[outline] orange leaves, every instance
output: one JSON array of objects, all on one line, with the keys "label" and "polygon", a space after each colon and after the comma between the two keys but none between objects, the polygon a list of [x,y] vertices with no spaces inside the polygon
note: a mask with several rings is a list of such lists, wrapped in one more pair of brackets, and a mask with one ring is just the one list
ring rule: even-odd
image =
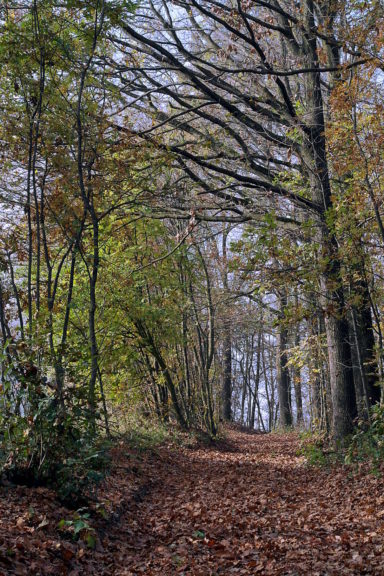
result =
[{"label": "orange leaves", "polygon": [[[231,432],[229,445],[222,450],[176,450],[165,467],[159,462],[159,485],[140,508],[141,518],[130,544],[135,545],[136,534],[141,533],[141,544],[137,554],[128,559],[129,569],[118,574],[210,575],[225,574],[272,574],[354,574],[364,560],[366,568],[372,563],[369,574],[381,574],[372,550],[372,537],[365,543],[366,549],[362,551],[360,517],[364,515],[364,507],[359,508],[363,494],[368,495],[365,488],[356,494],[358,502],[352,513],[352,506],[355,496],[352,483],[346,478],[342,469],[328,473],[322,470],[311,470],[305,467],[301,458],[296,457],[296,440],[294,436],[249,436]],[[379,517],[371,518],[372,529]]]},{"label": "orange leaves", "polygon": [[114,450],[116,467],[98,494],[105,504],[107,515],[103,518],[94,510],[92,522],[97,534],[96,550],[87,550],[81,542],[66,540],[56,531],[57,517],[66,517],[70,513],[59,506],[50,492],[43,489],[14,488],[2,493],[0,529],[0,574],[29,574],[30,567],[44,575],[57,575],[174,576],[182,576],[323,575],[338,576],[363,574],[380,575],[384,573],[384,546],[382,540],[384,529],[384,480],[362,472],[351,477],[342,466],[327,470],[307,467],[302,458],[297,456],[298,443],[296,435],[249,435],[230,430],[226,443],[208,448],[191,448],[163,446],[156,455],[149,455],[137,462],[134,454],[124,455],[124,447]]}]

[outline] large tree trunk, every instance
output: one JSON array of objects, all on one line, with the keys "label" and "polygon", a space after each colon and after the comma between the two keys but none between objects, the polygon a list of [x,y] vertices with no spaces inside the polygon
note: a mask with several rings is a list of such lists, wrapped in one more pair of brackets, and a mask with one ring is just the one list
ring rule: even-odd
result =
[{"label": "large tree trunk", "polygon": [[362,296],[362,305],[355,317],[356,318],[357,338],[360,345],[362,366],[364,373],[366,385],[366,392],[368,399],[369,405],[372,406],[380,401],[381,393],[380,385],[378,383],[378,365],[375,350],[375,342],[373,328],[373,322],[370,303],[369,287],[364,277],[360,282],[360,288]]},{"label": "large tree trunk", "polygon": [[[254,429],[255,424],[256,406],[258,409],[258,417],[260,421],[259,389],[261,370],[261,350],[262,336],[262,332],[263,331],[259,330],[257,340],[256,366],[256,370],[254,382],[254,389],[252,405],[250,424],[250,428]],[[254,338],[252,338],[251,345],[251,354],[252,362],[253,364],[254,342]]]},{"label": "large tree trunk", "polygon": [[[306,164],[312,167],[308,172],[312,198],[320,210],[317,220],[318,230],[317,238],[322,250],[321,258],[320,285],[322,296],[322,304],[324,311],[328,353],[329,370],[333,410],[332,432],[335,442],[340,442],[353,430],[353,421],[357,413],[355,391],[354,387],[348,324],[341,274],[341,268],[336,237],[328,224],[329,213],[333,206],[332,199],[325,139],[325,130],[324,105],[320,72],[315,72],[306,75],[306,92],[308,111],[308,124],[304,132],[305,143],[303,148]],[[313,0],[306,0],[305,5],[306,34],[303,39],[309,65],[314,68],[319,68],[317,38],[311,31],[315,28]]]},{"label": "large tree trunk", "polygon": [[359,418],[366,420],[369,416],[369,407],[365,373],[362,361],[361,347],[360,344],[358,334],[355,309],[351,313],[350,325],[352,361],[356,397],[356,401]]},{"label": "large tree trunk", "polygon": [[328,315],[325,320],[328,350],[328,355],[330,378],[333,413],[333,418],[332,427],[334,439],[337,442],[342,441],[353,430],[353,422],[357,415],[357,411],[356,400],[351,359],[351,349],[349,341],[349,336],[348,323],[346,318],[338,318],[332,315]]},{"label": "large tree trunk", "polygon": [[[296,421],[299,426],[303,424],[303,404],[302,395],[301,376],[301,372],[299,367],[293,366],[292,371],[292,376],[295,394],[296,406]],[[295,326],[294,333],[294,345],[297,349],[300,345],[300,322]],[[297,288],[295,291],[295,305],[298,309],[298,299]]]},{"label": "large tree trunk", "polygon": [[[316,348],[311,347],[312,352],[309,366],[311,374],[310,383],[310,405],[311,427],[318,430],[324,429],[323,408],[324,404],[322,396],[323,389],[322,384],[323,361],[321,351],[321,339],[322,331],[321,312],[318,310],[317,314],[312,317],[308,323],[308,334],[316,343]],[[316,295],[312,293],[311,298],[314,310],[318,309]]]},{"label": "large tree trunk", "polygon": [[329,231],[323,229],[323,257],[325,264],[320,277],[321,298],[324,315],[329,371],[330,384],[332,401],[332,434],[335,442],[339,443],[352,432],[357,412],[355,389],[353,375],[349,328],[343,288],[341,284],[341,274],[336,241]]},{"label": "large tree trunk", "polygon": [[[302,394],[301,377],[301,373],[300,368],[293,367],[292,372],[292,376],[295,394],[296,406],[296,420],[298,425],[303,424],[303,407]],[[298,328],[297,327],[295,337],[295,346],[300,346],[300,337]]]}]

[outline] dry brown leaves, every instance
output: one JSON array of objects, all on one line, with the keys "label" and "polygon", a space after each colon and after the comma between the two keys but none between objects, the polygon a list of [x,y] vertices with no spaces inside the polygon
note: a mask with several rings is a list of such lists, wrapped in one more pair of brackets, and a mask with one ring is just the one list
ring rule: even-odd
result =
[{"label": "dry brown leaves", "polygon": [[256,575],[384,575],[384,481],[365,472],[354,475],[341,466],[330,470],[307,467],[302,458],[297,456],[298,443],[296,435],[252,435],[231,429],[226,445],[218,449],[163,446],[156,455],[149,455],[139,462],[122,448],[115,452],[116,467],[98,495],[109,514],[103,520],[94,509],[91,521],[97,533],[96,550],[89,550],[81,541],[75,542],[57,529],[58,519],[70,517],[71,513],[58,505],[53,494],[49,490],[8,487],[1,489],[0,552],[0,574],[57,575],[74,576],[82,574],[124,576],[143,575],[183,576]]}]

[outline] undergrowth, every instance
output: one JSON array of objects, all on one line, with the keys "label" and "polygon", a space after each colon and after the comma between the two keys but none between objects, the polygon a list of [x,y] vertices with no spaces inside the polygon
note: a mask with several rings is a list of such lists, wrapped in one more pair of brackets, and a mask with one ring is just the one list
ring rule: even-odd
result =
[{"label": "undergrowth", "polygon": [[78,507],[86,503],[89,498],[95,497],[98,485],[108,472],[110,443],[103,437],[95,433],[90,426],[91,416],[82,397],[73,390],[68,390],[60,402],[43,383],[19,389],[23,403],[19,410],[12,410],[11,401],[0,417],[0,473],[3,479],[16,484],[32,486],[48,486],[56,491],[60,500],[71,507]]},{"label": "undergrowth", "polygon": [[124,436],[124,438],[130,447],[136,451],[141,452],[155,449],[166,441],[170,439],[170,431],[165,424],[148,421],[146,423],[138,421]]},{"label": "undergrowth", "polygon": [[297,454],[305,458],[307,465],[321,467],[330,467],[342,460],[342,455],[334,451],[330,447],[328,437],[323,433],[306,431],[299,434],[300,442],[300,447]]},{"label": "undergrowth", "polygon": [[345,463],[351,465],[358,465],[363,463],[367,463],[373,473],[378,474],[384,461],[384,405],[377,405],[371,409],[370,420],[369,426],[365,421],[360,421],[353,435],[345,456]]},{"label": "undergrowth", "polygon": [[213,438],[206,431],[199,429],[192,429],[188,431],[183,431],[174,422],[163,422],[142,417],[136,414],[130,420],[124,432],[121,432],[121,437],[134,451],[139,452],[154,451],[160,446],[164,444],[187,447],[201,446],[205,446],[209,447],[225,440],[226,435],[224,426],[220,428],[217,435]]},{"label": "undergrowth", "polygon": [[376,405],[371,411],[369,421],[365,420],[361,420],[358,422],[354,432],[347,440],[345,446],[336,450],[331,450],[327,436],[310,432],[304,432],[300,434],[301,445],[298,454],[304,456],[308,465],[321,467],[328,466],[338,463],[358,467],[363,465],[367,465],[373,474],[379,474],[384,461],[384,406],[380,405]]}]

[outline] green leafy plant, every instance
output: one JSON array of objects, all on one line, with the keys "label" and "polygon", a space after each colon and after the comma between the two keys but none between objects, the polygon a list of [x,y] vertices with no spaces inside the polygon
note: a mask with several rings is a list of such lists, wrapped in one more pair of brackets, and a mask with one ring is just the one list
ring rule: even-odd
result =
[{"label": "green leafy plant", "polygon": [[332,463],[333,457],[325,449],[325,445],[326,439],[324,435],[319,433],[315,433],[307,431],[302,431],[299,436],[301,443],[300,448],[298,451],[298,455],[304,456],[308,465],[322,467]]},{"label": "green leafy plant", "polygon": [[204,539],[206,535],[204,534],[206,533],[200,530],[197,530],[192,533],[193,537],[201,539]]},{"label": "green leafy plant", "polygon": [[[55,489],[61,499],[72,506],[77,506],[87,500],[107,472],[109,461],[109,444],[104,438],[93,433],[88,427],[87,408],[82,397],[72,390],[68,390],[60,400],[45,383],[38,380],[31,382],[16,379],[16,374],[10,370],[6,381],[3,377],[3,389],[5,408],[0,414],[0,472],[14,482],[29,485],[49,485]],[[20,407],[14,410],[15,405]]]},{"label": "green leafy plant", "polygon": [[79,450],[74,450],[70,457],[66,458],[63,462],[57,465],[55,477],[55,483],[58,494],[62,501],[68,504],[80,503],[86,500],[90,496],[96,496],[97,487],[105,476],[108,470],[110,462],[109,451],[109,443],[104,440],[95,441],[86,443],[81,439],[76,444]]},{"label": "green leafy plant", "polygon": [[71,520],[63,519],[59,521],[58,526],[59,529],[69,529],[72,534],[74,540],[80,539],[84,541],[89,548],[95,548],[96,542],[95,531],[93,527],[89,524],[90,514],[86,508],[79,508],[76,512]]},{"label": "green leafy plant", "polygon": [[306,459],[308,465],[313,466],[323,466],[327,464],[327,459],[321,447],[315,443],[311,443],[306,445],[301,449],[301,453]]},{"label": "green leafy plant", "polygon": [[359,422],[357,429],[351,440],[345,458],[345,464],[357,464],[363,462],[368,462],[371,466],[373,472],[378,472],[379,465],[384,461],[384,406],[378,405],[371,410],[371,421],[368,427],[364,421]]}]

